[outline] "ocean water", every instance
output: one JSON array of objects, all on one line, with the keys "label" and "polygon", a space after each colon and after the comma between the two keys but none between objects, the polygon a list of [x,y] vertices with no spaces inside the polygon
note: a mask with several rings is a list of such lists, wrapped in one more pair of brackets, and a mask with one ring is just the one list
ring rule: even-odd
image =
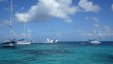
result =
[{"label": "ocean water", "polygon": [[0,64],[113,64],[113,42],[103,42],[102,44],[98,45],[82,44],[79,43],[81,42],[61,42],[63,43],[49,44],[37,44],[25,45],[19,46],[15,48],[0,48]]}]

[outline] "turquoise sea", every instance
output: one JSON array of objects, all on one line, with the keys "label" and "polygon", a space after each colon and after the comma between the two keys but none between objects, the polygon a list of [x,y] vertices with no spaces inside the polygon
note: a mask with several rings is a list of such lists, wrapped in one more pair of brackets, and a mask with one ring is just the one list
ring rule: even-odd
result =
[{"label": "turquoise sea", "polygon": [[0,48],[0,64],[113,64],[113,42],[101,42],[103,43],[99,45],[83,44],[79,44],[82,42],[58,42],[60,43],[52,44],[34,44],[28,45],[18,46],[15,48]]}]

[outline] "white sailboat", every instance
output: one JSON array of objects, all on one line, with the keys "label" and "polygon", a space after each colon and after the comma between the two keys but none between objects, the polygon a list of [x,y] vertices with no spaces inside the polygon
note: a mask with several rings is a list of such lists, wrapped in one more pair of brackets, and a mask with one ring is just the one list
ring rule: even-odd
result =
[{"label": "white sailboat", "polygon": [[[17,44],[20,45],[24,45],[31,44],[32,41],[30,31],[28,25],[28,23],[26,22],[24,22],[24,32],[25,32],[23,36],[24,36],[24,38],[20,40],[17,41]],[[28,30],[26,30],[26,29],[27,29]],[[27,34],[26,32],[27,31]],[[27,40],[27,38],[28,38],[28,39]]]},{"label": "white sailboat", "polygon": [[15,47],[16,45],[16,41],[14,37],[14,33],[12,32],[14,32],[12,28],[12,10],[13,12],[12,3],[13,5],[12,1],[13,0],[9,1],[11,2],[10,5],[10,19],[9,23],[10,23],[9,28],[10,30],[9,31],[10,35],[9,33],[10,36],[8,37],[12,39],[8,39],[4,41],[1,45],[3,47]]},{"label": "white sailboat", "polygon": [[92,40],[88,43],[95,44],[100,44],[101,42],[97,40]]},{"label": "white sailboat", "polygon": [[98,39],[97,29],[96,31],[97,27],[98,26],[94,25],[94,31],[93,35],[94,39],[93,40],[89,40],[88,43],[93,44],[101,44],[100,40],[99,42]]},{"label": "white sailboat", "polygon": [[[28,24],[28,22],[24,21],[24,36],[23,34],[24,38],[22,39],[17,41],[17,44],[20,45],[24,45],[31,44],[32,40],[30,30]],[[27,18],[25,16],[24,14],[24,18]]]}]

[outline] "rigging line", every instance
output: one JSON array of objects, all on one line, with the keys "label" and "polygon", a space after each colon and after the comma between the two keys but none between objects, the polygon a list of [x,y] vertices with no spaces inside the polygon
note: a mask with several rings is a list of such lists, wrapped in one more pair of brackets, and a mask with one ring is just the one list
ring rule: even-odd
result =
[{"label": "rigging line", "polygon": [[[24,23],[24,34],[23,35],[25,40],[26,38],[26,21],[22,22]],[[24,12],[24,14],[24,20],[26,17]],[[24,8],[23,7],[23,9],[24,9]]]},{"label": "rigging line", "polygon": [[16,34],[15,30],[14,30],[12,25],[13,19],[12,20],[13,8],[13,0],[10,0],[10,15],[9,26],[10,32],[9,30],[10,36],[10,37],[15,38],[17,37],[15,36]]},{"label": "rigging line", "polygon": [[[25,23],[27,22],[24,22],[24,40],[26,37],[26,31],[25,28],[26,30]],[[25,15],[24,14],[24,16],[25,16]]]},{"label": "rigging line", "polygon": [[30,39],[30,41],[32,41],[31,34],[30,32],[28,23],[26,22],[28,34]]},{"label": "rigging line", "polygon": [[[30,41],[32,41],[31,35],[29,29],[29,27],[27,21],[24,21],[24,31],[25,35],[24,36],[24,40],[26,38],[26,34],[28,33],[28,38],[29,36]],[[26,20],[26,16],[24,12],[24,17]],[[27,30],[27,33],[26,32]]]},{"label": "rigging line", "polygon": [[94,34],[94,39],[98,40],[98,34],[97,30],[98,26],[97,28],[96,24],[94,24],[94,32],[93,36]]},{"label": "rigging line", "polygon": [[10,31],[10,35],[12,32],[12,0],[11,0],[10,5],[10,27],[9,25]]}]

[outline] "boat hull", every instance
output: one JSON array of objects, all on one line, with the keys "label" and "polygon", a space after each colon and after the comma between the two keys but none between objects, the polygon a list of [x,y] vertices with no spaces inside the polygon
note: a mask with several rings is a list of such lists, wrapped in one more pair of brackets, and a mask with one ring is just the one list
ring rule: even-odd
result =
[{"label": "boat hull", "polygon": [[12,47],[16,47],[16,42],[14,41],[6,41],[0,45],[2,46],[0,47],[8,47],[6,48]]},{"label": "boat hull", "polygon": [[20,45],[27,45],[31,44],[31,42],[23,41],[19,41],[15,44]]},{"label": "boat hull", "polygon": [[88,43],[95,44],[101,44],[101,42],[99,41],[91,41]]}]

